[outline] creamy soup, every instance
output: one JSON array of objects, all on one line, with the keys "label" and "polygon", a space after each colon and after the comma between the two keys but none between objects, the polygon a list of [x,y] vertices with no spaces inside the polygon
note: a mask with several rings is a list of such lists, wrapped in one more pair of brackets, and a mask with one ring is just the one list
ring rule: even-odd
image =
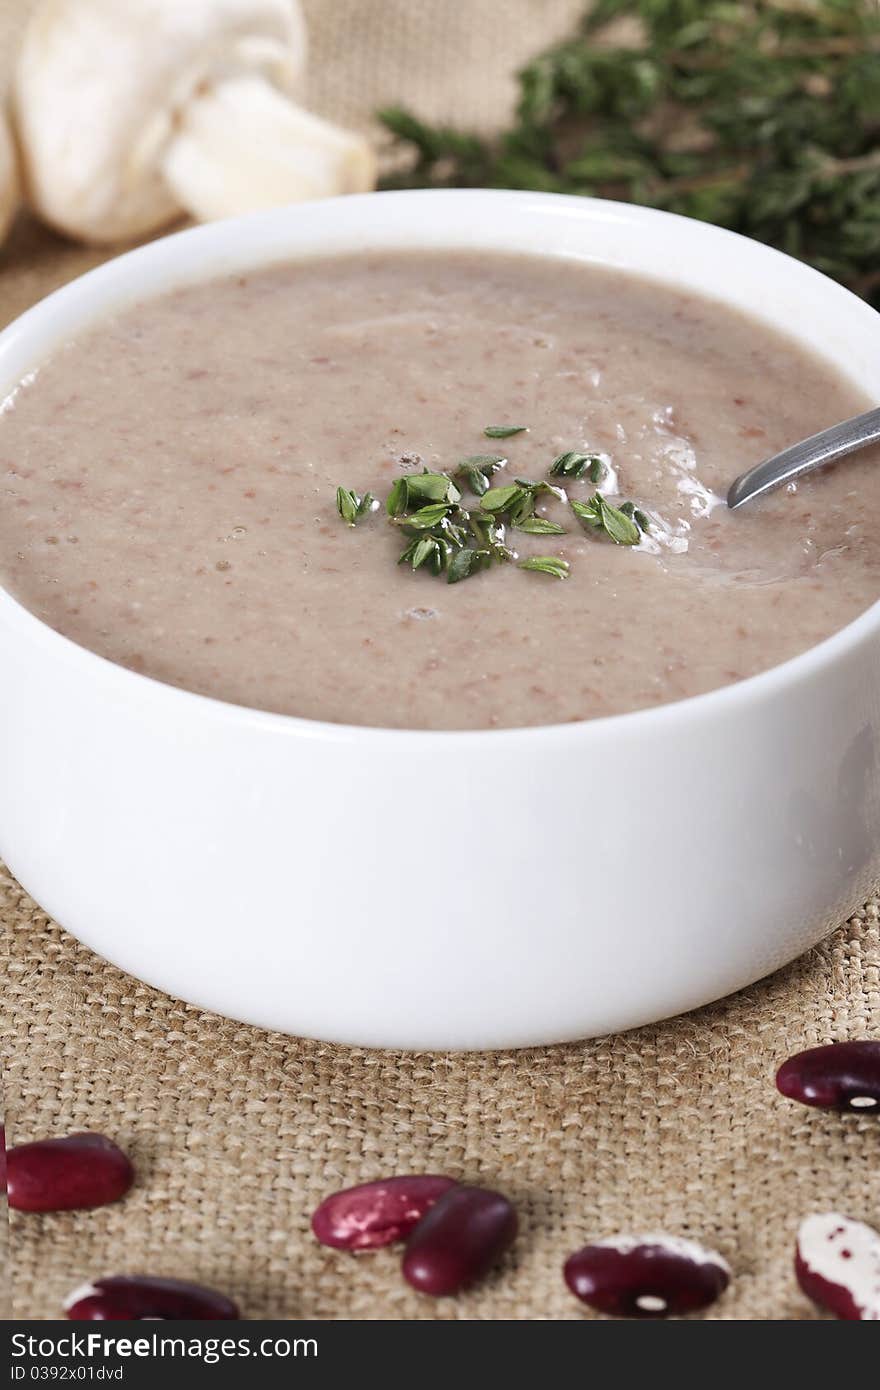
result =
[{"label": "creamy soup", "polygon": [[[728,482],[747,465],[869,404],[820,359],[726,307],[622,273],[528,257],[453,252],[363,255],[286,265],[192,287],[130,308],[61,349],[6,398],[0,416],[0,579],[16,597],[53,628],[114,662],[183,688],[261,709],[355,724],[434,729],[537,725],[585,719],[657,705],[735,682],[801,652],[861,613],[880,593],[880,459],[874,451],[731,514],[722,502]],[[633,500],[651,522],[636,546],[620,545],[578,521],[568,504],[597,490],[590,478],[562,479],[568,500],[541,493],[536,514],[565,526],[561,536],[509,530],[505,541],[519,556],[560,556],[571,568],[566,580],[502,563],[458,583],[396,563],[408,540],[380,508],[348,527],[335,509],[337,484],[384,500],[395,478],[420,470],[453,471],[465,455],[502,454],[492,485],[545,478],[554,458],[570,450],[601,460],[600,492],[613,502]],[[526,426],[508,439],[486,438],[486,425]]]}]

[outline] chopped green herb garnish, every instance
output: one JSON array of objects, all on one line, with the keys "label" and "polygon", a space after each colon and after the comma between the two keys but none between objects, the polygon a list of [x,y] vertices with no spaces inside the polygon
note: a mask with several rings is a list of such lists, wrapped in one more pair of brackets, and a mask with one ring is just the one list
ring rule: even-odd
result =
[{"label": "chopped green herb garnish", "polygon": [[479,497],[483,496],[489,487],[489,479],[496,470],[506,465],[507,459],[500,455],[474,455],[461,459],[454,475],[462,484]]},{"label": "chopped green herb garnish", "polygon": [[489,488],[489,480],[485,472],[473,465],[462,466],[457,471],[456,476],[461,478],[464,485],[478,497],[482,497]]},{"label": "chopped green herb garnish", "polygon": [[462,494],[447,474],[431,473],[426,470],[421,474],[407,475],[396,480],[390,491],[386,506],[389,515],[396,516],[409,510],[416,502],[427,502],[455,504],[460,500]]},{"label": "chopped green herb garnish", "polygon": [[598,491],[586,502],[572,500],[570,504],[573,511],[579,519],[594,529],[602,531],[617,544],[633,546],[639,543],[641,536],[640,528],[632,517],[608,502]]},{"label": "chopped green herb garnish", "polygon": [[[537,499],[546,494],[561,502],[568,501],[565,490],[545,479],[517,478],[501,486],[489,486],[491,475],[508,461],[502,455],[472,455],[459,460],[454,477],[479,498],[479,506],[469,509],[462,505],[462,491],[449,473],[427,471],[397,478],[391,486],[385,505],[390,523],[401,530],[408,540],[398,562],[437,576],[446,573],[448,583],[457,583],[494,565],[518,561],[517,553],[506,542],[506,525],[530,535],[563,535],[566,527],[535,513]],[[651,523],[648,515],[629,500],[615,507],[598,491],[586,501],[570,500],[571,510],[583,523],[621,545],[636,545]],[[597,456],[572,453],[559,456],[549,470],[552,476],[580,479],[605,466]],[[362,497],[340,486],[335,497],[341,518],[351,525],[379,505],[369,492]],[[557,556],[529,556],[519,562],[519,568],[565,579],[571,574],[569,562]],[[524,427],[487,427],[508,433],[519,433]]]},{"label": "chopped green herb garnish", "polygon": [[494,471],[507,463],[507,456],[495,454],[478,454],[464,457],[460,462],[459,467],[471,466],[477,468],[487,476],[491,476]]},{"label": "chopped green herb garnish", "polygon": [[493,558],[489,549],[465,548],[458,551],[449,566],[447,577],[447,582],[451,584],[458,582],[490,566]]},{"label": "chopped green herb garnish", "polygon": [[368,491],[362,498],[355,492],[340,486],[336,492],[336,507],[343,520],[350,526],[355,526],[359,520],[373,510],[374,502],[373,495]]},{"label": "chopped green herb garnish", "polygon": [[627,501],[621,504],[620,511],[635,521],[642,532],[649,531],[651,524],[651,520],[647,513],[640,509],[632,501]]},{"label": "chopped green herb garnish", "polygon": [[399,518],[395,518],[401,525],[421,531],[431,529],[447,519],[450,509],[450,504],[442,502],[430,504],[414,512]]},{"label": "chopped green herb garnish", "polygon": [[483,432],[486,437],[501,439],[507,438],[527,431],[528,427],[521,425],[491,425],[484,428]]},{"label": "chopped green herb garnish", "polygon": [[425,536],[413,540],[400,556],[398,564],[409,563],[414,571],[424,565],[432,574],[439,575],[447,566],[454,549],[445,538],[437,536]]},{"label": "chopped green herb garnish", "polygon": [[433,473],[427,471],[419,475],[411,475],[406,478],[408,499],[410,503],[415,500],[456,504],[462,495],[447,474]]},{"label": "chopped green herb garnish", "polygon": [[533,516],[537,500],[541,494],[548,493],[561,501],[567,500],[564,491],[543,480],[536,482],[518,477],[514,483],[490,489],[481,499],[481,508],[498,516],[503,515],[511,525],[522,529],[524,522]]},{"label": "chopped green herb garnish", "polygon": [[574,452],[568,452],[557,457],[549,469],[549,474],[553,476],[580,479],[587,475],[593,483],[597,483],[601,481],[604,471],[604,465],[599,456]]},{"label": "chopped green herb garnish", "polygon": [[514,480],[519,486],[530,491],[535,498],[544,493],[548,493],[563,503],[568,500],[564,489],[545,480],[534,481],[519,477]]},{"label": "chopped green herb garnish", "polygon": [[518,567],[524,570],[545,573],[559,579],[567,579],[570,574],[570,564],[560,557],[548,556],[534,556],[520,562]]},{"label": "chopped green herb garnish", "polygon": [[528,495],[528,489],[516,483],[490,488],[481,499],[480,504],[483,510],[497,515],[501,515],[522,503]]},{"label": "chopped green herb garnish", "polygon": [[517,499],[507,511],[507,520],[511,526],[519,527],[534,514],[536,495],[535,491],[528,487],[520,485],[520,493]]},{"label": "chopped green herb garnish", "polygon": [[386,510],[389,516],[393,517],[406,511],[408,496],[408,482],[406,478],[399,478],[394,482],[386,500]]},{"label": "chopped green herb garnish", "polygon": [[517,556],[505,543],[505,527],[492,516],[485,516],[480,513],[472,513],[470,517],[470,528],[477,540],[480,548],[488,549],[493,559],[503,563],[514,560]]}]

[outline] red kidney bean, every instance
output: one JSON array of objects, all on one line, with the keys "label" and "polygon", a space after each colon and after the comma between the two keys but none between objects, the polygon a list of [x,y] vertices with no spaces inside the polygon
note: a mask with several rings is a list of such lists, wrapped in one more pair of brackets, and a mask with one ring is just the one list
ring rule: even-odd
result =
[{"label": "red kidney bean", "polygon": [[234,1302],[222,1294],[194,1283],[166,1278],[135,1275],[102,1278],[76,1289],[66,1300],[65,1313],[70,1320],[236,1320],[240,1318],[239,1310]]},{"label": "red kidney bean", "polygon": [[128,1191],[134,1179],[134,1170],[126,1154],[108,1138],[94,1133],[76,1133],[65,1137],[40,1140],[12,1147],[7,1154],[8,1199],[10,1207],[21,1211],[40,1212],[93,1208],[116,1201]]},{"label": "red kidney bean", "polygon": [[564,1266],[565,1281],[574,1295],[600,1312],[622,1317],[653,1318],[689,1313],[704,1308],[716,1300],[727,1287],[730,1277],[729,1267],[720,1255],[686,1239],[658,1234],[616,1236],[587,1245],[569,1257]]},{"label": "red kidney bean", "polygon": [[408,1241],[402,1264],[403,1277],[417,1290],[435,1296],[453,1294],[483,1277],[515,1239],[518,1226],[516,1213],[510,1202],[499,1193],[473,1186],[455,1186],[440,1198],[414,1230]]},{"label": "red kidney bean", "polygon": [[784,1096],[810,1106],[863,1113],[880,1112],[880,1040],[843,1042],[812,1048],[796,1054],[783,1063],[776,1075],[776,1087]]},{"label": "red kidney bean", "polygon": [[314,1235],[322,1244],[340,1249],[355,1250],[377,1248],[405,1238],[440,1197],[455,1184],[452,1178],[436,1175],[404,1175],[369,1182],[340,1191],[325,1199],[314,1212],[311,1223]]},{"label": "red kidney bean", "polygon": [[835,1213],[810,1215],[801,1223],[798,1233],[795,1260],[795,1272],[801,1290],[816,1303],[832,1312],[841,1320],[880,1320],[880,1233],[865,1224]]}]

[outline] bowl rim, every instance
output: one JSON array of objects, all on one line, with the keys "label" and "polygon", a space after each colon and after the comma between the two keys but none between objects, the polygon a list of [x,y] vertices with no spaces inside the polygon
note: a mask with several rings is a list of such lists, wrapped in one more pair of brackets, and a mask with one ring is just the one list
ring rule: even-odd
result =
[{"label": "bowl rim", "polygon": [[[459,739],[470,745],[489,739],[496,750],[506,742],[548,743],[560,739],[605,739],[619,732],[649,734],[680,723],[731,714],[761,699],[775,699],[787,689],[824,673],[880,630],[880,597],[852,621],[804,651],[740,681],[691,696],[625,712],[563,723],[483,729],[427,729],[339,723],[255,708],[178,687],[118,664],[63,635],[30,611],[0,584],[0,621],[43,649],[50,659],[57,658],[85,670],[92,666],[96,683],[111,681],[137,697],[180,706],[182,714],[203,712],[224,723],[254,727],[270,733],[330,742],[443,743]],[[822,273],[780,251],[729,230],[661,210],[590,197],[516,190],[476,189],[419,189],[351,195],[340,201],[350,208],[366,202],[506,202],[578,215],[581,221],[613,219],[635,225],[686,224],[689,235],[703,236],[732,252],[744,246],[766,258],[770,271],[774,262],[796,268],[804,283],[835,294],[875,329],[880,347],[880,316],[871,306]],[[57,307],[116,277],[129,277],[143,262],[168,255],[168,249],[267,226],[289,217],[294,210],[328,206],[326,202],[274,209],[179,230],[118,255],[62,285],[19,315],[0,331],[0,352],[41,324]],[[205,274],[186,277],[178,283],[217,280],[230,271],[219,264]],[[295,248],[291,255],[255,259],[255,268],[298,258]],[[82,313],[81,326],[90,326],[106,315]],[[795,341],[803,341],[795,324],[788,332]],[[521,253],[538,257],[555,253],[535,250]],[[718,302],[728,303],[719,282]],[[321,258],[310,250],[302,258]],[[163,292],[151,289],[143,299]],[[501,241],[497,249],[511,251]],[[664,283],[675,284],[674,274]]]}]

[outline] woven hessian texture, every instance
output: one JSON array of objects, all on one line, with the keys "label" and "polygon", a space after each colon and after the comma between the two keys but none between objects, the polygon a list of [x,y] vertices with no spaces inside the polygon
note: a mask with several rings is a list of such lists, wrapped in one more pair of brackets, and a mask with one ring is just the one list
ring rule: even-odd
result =
[{"label": "woven hessian texture", "polygon": [[[793,1237],[802,1214],[832,1207],[880,1224],[875,1120],[813,1113],[780,1099],[773,1088],[773,1068],[792,1050],[829,1040],[880,1034],[880,940],[876,900],[815,951],[760,985],[684,1019],[585,1044],[490,1055],[412,1055],[338,1048],[246,1028],[179,1003],[106,965],[52,923],[7,874],[0,873],[0,908],[7,960],[4,1011],[6,1105],[12,1141],[84,1128],[108,1133],[132,1153],[138,1185],[124,1202],[97,1212],[15,1217],[12,1231],[14,1308],[17,1317],[57,1318],[64,1294],[88,1277],[137,1270],[200,1280],[234,1295],[249,1318],[558,1319],[588,1316],[567,1293],[560,1274],[564,1256],[590,1237],[646,1227],[694,1236],[720,1249],[734,1268],[732,1288],[708,1315],[722,1319],[803,1319],[818,1316],[800,1295],[791,1273]],[[315,103],[361,121],[377,102],[405,97],[426,114],[492,124],[510,101],[512,66],[562,31],[579,5],[559,0],[446,0],[442,5],[401,0],[312,0]],[[436,1170],[503,1188],[519,1206],[523,1229],[514,1254],[489,1282],[456,1300],[423,1300],[402,1283],[394,1250],[356,1258],[318,1248],[308,1234],[309,1212],[329,1190],[384,1173]],[[60,241],[24,220],[0,259],[0,323],[101,257]],[[26,0],[0,0],[0,52],[5,68]]]}]

